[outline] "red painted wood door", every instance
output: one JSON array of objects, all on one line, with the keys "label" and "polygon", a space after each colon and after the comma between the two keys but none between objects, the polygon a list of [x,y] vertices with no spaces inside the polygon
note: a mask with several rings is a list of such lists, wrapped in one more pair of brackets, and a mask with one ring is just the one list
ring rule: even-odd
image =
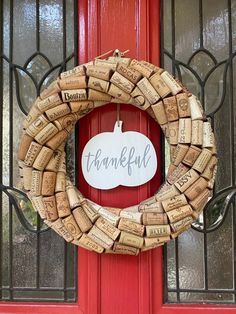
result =
[{"label": "red painted wood door", "polygon": [[[123,51],[130,49],[128,56],[139,59],[148,60],[153,63],[159,64],[159,1],[139,1],[135,0],[123,1],[79,1],[79,62],[84,63],[105,52],[117,48]],[[153,313],[153,296],[152,269],[153,265],[158,263],[157,257],[161,258],[161,249],[151,252],[143,253],[139,256],[100,255],[86,252],[79,248],[79,260],[85,258],[88,264],[87,271],[91,274],[87,283],[88,293],[85,313],[101,313],[105,314],[112,313],[116,314],[127,313],[131,314],[138,313]],[[123,122],[123,131],[136,130],[148,136],[154,144],[158,157],[158,170],[156,176],[148,183],[139,187],[132,188],[120,187],[107,191],[103,191],[92,188],[86,183],[80,171],[79,182],[80,190],[89,198],[100,204],[121,207],[131,206],[154,194],[160,184],[161,176],[161,164],[160,129],[148,114],[127,104],[120,104],[120,118]],[[101,132],[112,131],[116,120],[117,112],[117,104],[110,104],[96,110],[81,120],[79,124],[79,153],[91,137]],[[80,272],[84,271],[81,266]],[[81,158],[79,154],[79,164]]]}]

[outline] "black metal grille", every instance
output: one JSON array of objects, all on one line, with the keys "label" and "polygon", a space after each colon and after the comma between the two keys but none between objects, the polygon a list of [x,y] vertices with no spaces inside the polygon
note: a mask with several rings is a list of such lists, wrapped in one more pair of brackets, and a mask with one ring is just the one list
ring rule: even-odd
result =
[{"label": "black metal grille", "polygon": [[[236,280],[235,257],[234,249],[236,242],[236,235],[235,228],[236,224],[235,203],[236,188],[235,183],[235,117],[234,106],[235,84],[234,71],[235,41],[233,29],[236,12],[236,2],[230,0],[221,2],[208,0],[186,1],[169,0],[161,2],[161,62],[163,67],[168,68],[195,94],[199,97],[215,130],[218,147],[219,160],[218,172],[214,194],[207,206],[203,215],[186,235],[182,235],[171,244],[165,247],[164,261],[165,289],[164,303],[236,303],[236,291],[235,286]],[[191,262],[192,258],[188,251],[193,254],[191,247],[196,241],[200,241],[195,251],[201,256],[200,261],[201,266],[198,265],[198,260]],[[192,23],[184,23],[177,19],[181,13],[183,22],[189,14],[192,18]],[[196,271],[202,273],[202,279],[198,281],[197,277],[191,274]],[[220,27],[219,43],[216,43],[216,34]],[[207,40],[209,36],[213,36],[212,47]],[[189,54],[184,50],[192,45],[193,47]],[[214,22],[215,33],[211,35],[211,28]],[[212,256],[215,256],[216,262],[212,262]],[[181,37],[179,29],[184,30]],[[221,49],[214,47],[221,44]],[[191,270],[189,265],[194,266]],[[203,71],[198,70],[199,66]]]},{"label": "black metal grille", "polygon": [[[77,293],[77,251],[75,246],[68,244],[45,226],[34,211],[26,196],[15,187],[17,175],[16,155],[19,126],[30,108],[33,96],[39,95],[40,91],[59,75],[61,71],[74,66],[77,62],[77,0],[62,0],[42,1],[38,0],[18,1],[0,1],[0,102],[1,106],[0,123],[0,156],[1,160],[0,167],[0,267],[0,299],[12,301],[48,301],[75,302]],[[24,45],[18,45],[19,41],[17,29],[22,27],[29,36]],[[50,42],[50,34],[57,30],[62,32],[61,41]],[[26,56],[24,62],[18,63],[18,54]],[[48,44],[48,50],[42,47],[42,40]],[[17,20],[18,15],[23,14],[23,19]],[[33,29],[30,21],[36,22]],[[73,175],[77,171],[72,167]],[[69,46],[73,43],[72,52]],[[40,39],[44,32],[44,40]],[[47,55],[55,56],[55,60]],[[60,62],[55,62],[60,56]],[[49,28],[47,40],[47,26]],[[29,98],[25,98],[28,91]],[[36,51],[31,51],[34,46]],[[50,22],[52,31],[50,33]],[[70,160],[72,165],[74,160]]]}]

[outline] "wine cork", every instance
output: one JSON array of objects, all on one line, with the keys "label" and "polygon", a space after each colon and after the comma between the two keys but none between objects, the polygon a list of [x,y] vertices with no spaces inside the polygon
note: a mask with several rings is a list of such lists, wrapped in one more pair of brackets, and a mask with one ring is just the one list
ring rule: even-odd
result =
[{"label": "wine cork", "polygon": [[66,174],[66,156],[65,152],[63,152],[60,159],[58,170],[58,172],[62,172]]},{"label": "wine cork", "polygon": [[201,120],[196,120],[192,121],[192,133],[191,142],[193,145],[197,145],[201,146],[203,142],[203,121]]},{"label": "wine cork", "polygon": [[145,60],[141,60],[140,63],[144,65],[155,72],[156,73],[157,73],[161,74],[164,70],[161,68]]},{"label": "wine cork", "polygon": [[80,245],[82,247],[86,248],[86,249],[94,251],[98,253],[102,253],[104,250],[104,248],[91,239],[85,234],[83,234],[81,238],[78,241],[78,245]]},{"label": "wine cork", "polygon": [[119,235],[120,234],[120,230],[118,229],[108,221],[102,217],[99,217],[96,222],[95,225],[107,235],[113,240],[115,241]]},{"label": "wine cork", "polygon": [[93,89],[96,90],[100,91],[104,93],[107,93],[109,86],[109,82],[90,76],[89,79],[88,83],[88,87]]},{"label": "wine cork", "polygon": [[122,211],[122,209],[113,207],[106,207],[107,210],[112,213],[116,215],[117,216],[119,216],[121,211]]},{"label": "wine cork", "polygon": [[65,191],[62,191],[55,194],[57,206],[58,216],[61,217],[65,217],[71,214],[70,206],[67,194]]},{"label": "wine cork", "polygon": [[110,84],[110,88],[109,89],[108,94],[115,98],[120,100],[126,103],[128,103],[130,100],[131,99],[130,94],[129,94],[122,90],[120,88],[113,84]]},{"label": "wine cork", "polygon": [[145,229],[143,225],[129,220],[130,219],[121,218],[119,222],[119,224],[118,228],[123,231],[127,231],[128,232],[139,236],[143,236]]},{"label": "wine cork", "polygon": [[173,96],[163,99],[164,106],[167,118],[169,122],[178,120],[178,110],[177,106],[176,97],[174,96]]},{"label": "wine cork", "polygon": [[152,104],[152,109],[159,124],[162,125],[167,123],[168,122],[166,114],[162,100],[161,102],[160,100],[157,104],[153,105]]},{"label": "wine cork", "polygon": [[92,208],[89,206],[88,205],[86,202],[87,201],[83,201],[81,204],[83,209],[88,217],[93,223],[99,218],[99,214]]},{"label": "wine cork", "polygon": [[179,126],[179,122],[177,121],[172,121],[174,122],[170,122],[168,125],[169,135],[168,133],[169,137],[169,143],[173,145],[177,145],[178,143]]},{"label": "wine cork", "polygon": [[94,64],[96,66],[108,68],[114,71],[116,70],[117,62],[119,61],[113,62],[115,61],[110,61],[102,59],[95,59]]},{"label": "wine cork", "polygon": [[35,136],[35,140],[40,144],[43,145],[57,133],[58,133],[58,129],[54,125],[53,123],[49,123]]},{"label": "wine cork", "polygon": [[146,199],[141,202],[140,201],[139,210],[141,205],[149,206],[155,204],[157,202],[155,196],[152,196]]},{"label": "wine cork", "polygon": [[50,96],[60,92],[60,87],[58,83],[58,80],[54,81],[40,93],[40,97],[42,100],[47,98],[50,97]]},{"label": "wine cork", "polygon": [[55,192],[61,192],[66,190],[66,182],[65,173],[63,172],[57,172],[56,183],[55,188]]},{"label": "wine cork", "polygon": [[57,119],[70,113],[70,109],[68,105],[64,103],[60,105],[58,105],[58,106],[48,110],[45,113],[49,120],[52,121],[56,120]]},{"label": "wine cork", "polygon": [[210,194],[210,190],[206,189],[198,195],[195,199],[190,201],[189,203],[192,207],[193,209],[199,213],[202,211],[206,204],[208,200],[208,198]]},{"label": "wine cork", "polygon": [[176,166],[177,166],[181,163],[184,158],[186,154],[189,149],[189,146],[188,145],[178,144],[174,151],[174,152],[171,157],[172,163]]},{"label": "wine cork", "polygon": [[52,221],[57,219],[58,217],[57,209],[56,205],[56,201],[55,196],[49,196],[47,197],[43,197],[43,201],[45,209],[45,212],[47,220]]},{"label": "wine cork", "polygon": [[43,173],[42,190],[42,195],[45,196],[49,196],[54,195],[55,189],[56,177],[56,173],[54,172],[48,171],[44,171]]},{"label": "wine cork", "polygon": [[63,102],[69,102],[85,100],[87,99],[87,96],[86,89],[74,89],[72,90],[62,90],[61,93]]},{"label": "wine cork", "polygon": [[187,224],[182,228],[175,232],[172,232],[171,235],[171,239],[175,239],[176,238],[184,232],[188,230],[190,227],[191,229],[191,223]]},{"label": "wine cork", "polygon": [[179,129],[178,142],[181,143],[186,144],[191,143],[191,118],[183,118],[179,119]]},{"label": "wine cork", "polygon": [[41,219],[45,219],[46,217],[44,205],[43,201],[43,197],[41,196],[34,196],[30,198],[31,201],[34,208],[38,213],[40,215]]},{"label": "wine cork", "polygon": [[92,201],[88,199],[84,200],[86,199],[81,200],[84,201],[93,209],[98,213],[101,208],[102,208],[101,205],[99,205]]},{"label": "wine cork", "polygon": [[79,239],[82,234],[82,232],[76,222],[72,214],[71,215],[63,219],[62,220],[62,221],[66,228],[72,236],[75,239]]},{"label": "wine cork", "polygon": [[173,223],[177,221],[181,220],[188,216],[190,216],[193,212],[193,211],[190,205],[186,205],[167,212],[168,217],[170,222]]},{"label": "wine cork", "polygon": [[94,107],[95,108],[97,108],[103,106],[108,102],[105,101],[93,101]]},{"label": "wine cork", "polygon": [[118,64],[117,68],[117,72],[119,73],[124,77],[134,84],[136,84],[142,77],[141,73],[134,69],[130,67],[123,64]]},{"label": "wine cork", "polygon": [[155,237],[153,238],[164,236],[169,236],[171,232],[170,227],[169,225],[154,225],[150,226],[146,226],[146,236],[149,238]]},{"label": "wine cork", "polygon": [[112,225],[117,226],[117,225],[119,221],[120,217],[110,212],[104,208],[102,207],[100,207],[98,211],[100,215],[111,223]]},{"label": "wine cork", "polygon": [[[165,123],[167,124],[160,125],[160,126],[167,141],[169,144],[169,123]],[[175,121],[174,123],[176,123]]]},{"label": "wine cork", "polygon": [[[172,177],[172,175],[174,171],[175,169],[176,171],[177,166],[176,166],[171,163],[168,168],[167,174],[167,178],[170,177]],[[172,182],[167,181],[170,183]]]},{"label": "wine cork", "polygon": [[49,122],[47,118],[43,115],[40,115],[36,120],[35,119],[26,130],[26,133],[32,137],[35,137]]},{"label": "wine cork", "polygon": [[59,80],[59,85],[62,90],[79,89],[83,89],[87,87],[86,76],[69,76],[69,77]]},{"label": "wine cork", "polygon": [[215,165],[213,172],[213,176],[212,177],[208,182],[208,188],[212,190],[214,188],[214,184],[217,172],[217,165]]},{"label": "wine cork", "polygon": [[191,166],[192,166],[197,159],[200,154],[202,150],[199,148],[195,146],[191,145],[188,150],[188,151],[185,156],[183,160],[183,163],[188,165]]},{"label": "wine cork", "polygon": [[199,102],[196,97],[196,96],[193,95],[188,98],[189,102],[190,109],[191,115],[191,119],[194,120],[202,120],[203,118],[203,113],[202,109],[199,104]]},{"label": "wine cork", "polygon": [[170,75],[167,71],[163,71],[165,72],[161,73],[161,77],[168,87],[170,88],[172,95],[175,95],[181,91],[182,91],[182,88],[177,82],[171,74]]},{"label": "wine cork", "polygon": [[31,189],[32,175],[33,168],[31,167],[23,167],[23,185],[25,190],[29,190]]},{"label": "wine cork", "polygon": [[123,231],[121,231],[120,238],[119,237],[119,242],[125,245],[132,246],[132,247],[141,248],[143,245],[143,237],[140,237],[136,235]]},{"label": "wine cork", "polygon": [[60,218],[53,222],[47,221],[43,221],[47,224],[56,232],[61,236],[68,242],[70,242],[74,239],[73,238],[65,226]]},{"label": "wine cork", "polygon": [[140,80],[137,84],[137,85],[141,91],[150,103],[151,104],[155,104],[160,98],[159,94],[156,91],[146,77],[144,77],[144,78]]},{"label": "wine cork", "polygon": [[134,255],[138,255],[139,251],[139,249],[132,246],[125,245],[118,242],[115,242],[113,247],[113,251],[117,254],[123,254]]},{"label": "wine cork", "polygon": [[208,121],[203,123],[203,147],[209,148],[214,147],[214,136],[211,126],[210,121],[209,123]]},{"label": "wine cork", "polygon": [[30,111],[27,116],[23,123],[23,128],[27,129],[31,123],[35,120],[41,115],[41,111],[38,109],[37,104],[39,102],[39,98],[37,98],[35,104],[30,110]]},{"label": "wine cork", "polygon": [[203,172],[206,167],[212,156],[212,152],[209,150],[205,148],[204,148],[200,154],[197,159],[194,163],[192,167],[194,169],[201,173]]},{"label": "wine cork", "polygon": [[77,118],[76,114],[72,113],[74,114],[69,114],[58,119],[53,122],[55,124],[59,131],[61,131],[61,130],[66,128],[71,125],[75,122],[76,122]]},{"label": "wine cork", "polygon": [[114,73],[111,78],[110,81],[111,82],[118,87],[127,93],[131,93],[131,92],[134,88],[135,85],[125,77],[120,74],[121,73],[115,72]]},{"label": "wine cork", "polygon": [[163,213],[149,212],[147,213],[143,213],[143,224],[146,225],[156,225],[160,224],[161,225],[168,224],[167,215]]},{"label": "wine cork", "polygon": [[70,206],[71,210],[72,209],[79,206],[80,205],[80,201],[77,195],[75,188],[72,186],[68,186],[70,187],[66,187],[66,190]]},{"label": "wine cork", "polygon": [[139,223],[141,223],[142,219],[142,213],[136,212],[131,212],[123,211],[123,209],[120,213],[120,217],[130,219],[132,221]]},{"label": "wine cork", "polygon": [[111,96],[106,93],[101,92],[96,90],[90,89],[88,91],[88,98],[89,100],[100,101],[104,101],[109,102],[111,100]]},{"label": "wine cork", "polygon": [[33,167],[38,170],[44,170],[46,166],[51,158],[53,154],[53,151],[50,149],[46,147],[42,147],[41,151],[39,153],[34,162]]},{"label": "wine cork", "polygon": [[149,102],[141,91],[138,87],[135,87],[133,91],[132,90],[131,95],[134,101],[133,105],[134,105],[141,109],[142,110],[146,110],[151,106],[150,102]]},{"label": "wine cork", "polygon": [[177,232],[177,231],[182,229],[189,225],[193,222],[193,218],[190,216],[188,216],[184,218],[183,219],[173,223],[171,223],[171,229],[174,231],[172,232]]},{"label": "wine cork", "polygon": [[139,205],[132,205],[134,206],[130,206],[123,209],[122,211],[133,212],[133,213],[138,212],[139,212]]},{"label": "wine cork", "polygon": [[163,207],[166,212],[171,211],[177,208],[187,205],[187,200],[184,194],[180,194],[180,195],[173,197],[170,198],[166,200],[162,201],[162,203]]},{"label": "wine cork", "polygon": [[97,243],[103,247],[107,249],[110,249],[114,243],[112,239],[109,237],[102,231],[94,225],[90,230],[88,234],[89,239],[90,238]]},{"label": "wine cork", "polygon": [[41,195],[42,183],[43,174],[42,171],[33,170],[32,172],[32,176],[30,192],[32,195],[37,196]]},{"label": "wine cork", "polygon": [[173,184],[178,188],[178,190],[181,192],[183,192],[199,178],[199,175],[195,170],[191,169],[186,173]]},{"label": "wine cork", "polygon": [[161,97],[162,98],[163,98],[170,94],[171,92],[170,88],[168,86],[164,81],[160,75],[161,74],[157,72],[151,76],[149,80],[150,80],[150,82],[154,88],[158,93]]},{"label": "wine cork", "polygon": [[33,138],[27,134],[25,133],[24,133],[21,138],[18,150],[17,158],[20,160],[24,160],[30,146],[33,140]]},{"label": "wine cork", "polygon": [[170,157],[170,161],[173,162],[172,157],[173,156],[175,151],[177,147],[177,145],[170,145],[169,148]]},{"label": "wine cork", "polygon": [[92,228],[92,224],[90,220],[86,214],[82,207],[78,207],[74,209],[72,213],[74,217],[82,232],[86,232]]},{"label": "wine cork", "polygon": [[130,64],[131,60],[131,58],[128,58],[121,56],[120,57],[116,55],[117,56],[112,56],[108,57],[108,60],[118,64],[121,63],[128,66]]},{"label": "wine cork", "polygon": [[60,131],[48,141],[46,142],[46,146],[52,149],[53,150],[55,150],[67,139],[68,133],[66,130],[62,130]]},{"label": "wine cork", "polygon": [[180,194],[180,193],[177,188],[173,185],[170,185],[167,189],[163,191],[159,191],[156,195],[156,197],[158,201],[162,201],[164,200]]},{"label": "wine cork", "polygon": [[93,110],[95,106],[93,101],[85,100],[87,101],[71,102],[69,104],[70,108],[72,113],[79,113],[80,116],[83,116],[87,114]]},{"label": "wine cork", "polygon": [[176,97],[177,102],[178,112],[180,118],[186,118],[191,116],[190,105],[189,107],[188,97],[187,93],[180,93],[182,94],[177,94]]},{"label": "wine cork", "polygon": [[28,150],[24,160],[24,164],[27,166],[32,166],[35,160],[39,154],[39,153],[41,150],[42,146],[37,143],[33,141],[33,143],[32,141]]},{"label": "wine cork", "polygon": [[156,203],[148,204],[140,204],[139,207],[139,211],[142,213],[163,213],[163,209],[161,203],[162,202],[154,202]]},{"label": "wine cork", "polygon": [[145,237],[144,239],[145,247],[152,248],[153,248],[170,240],[170,236],[166,235],[168,236],[163,236],[152,238],[147,238]]},{"label": "wine cork", "polygon": [[84,65],[80,65],[72,69],[61,73],[60,76],[61,79],[67,78],[71,76],[84,76],[85,74],[85,69]]},{"label": "wine cork", "polygon": [[61,104],[62,102],[62,101],[58,93],[56,93],[38,102],[37,105],[38,108],[42,113]]},{"label": "wine cork", "polygon": [[202,191],[206,189],[208,185],[208,181],[201,177],[192,185],[184,192],[188,199],[192,200],[198,196]]},{"label": "wine cork", "polygon": [[91,76],[100,79],[108,81],[110,80],[111,74],[112,72],[110,68],[105,68],[101,66],[88,66],[86,71],[88,76]]},{"label": "wine cork", "polygon": [[45,169],[45,170],[57,172],[59,168],[61,156],[62,156],[62,152],[59,150],[55,150],[52,155],[52,156],[47,165]]},{"label": "wine cork", "polygon": [[217,164],[217,158],[214,156],[212,156],[212,157],[208,163],[205,169],[201,175],[204,178],[208,180],[210,180],[213,176],[214,170]]},{"label": "wine cork", "polygon": [[153,73],[154,72],[153,69],[151,69],[146,65],[135,59],[133,59],[130,64],[129,67],[134,69],[141,73],[142,75],[146,77],[150,77]]}]

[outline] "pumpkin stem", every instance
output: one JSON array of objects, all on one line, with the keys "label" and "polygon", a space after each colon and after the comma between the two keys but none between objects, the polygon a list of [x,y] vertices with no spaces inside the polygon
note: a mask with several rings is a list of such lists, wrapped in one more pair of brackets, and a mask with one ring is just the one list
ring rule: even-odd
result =
[{"label": "pumpkin stem", "polygon": [[112,132],[116,133],[114,132],[118,132],[122,133],[122,127],[123,121],[119,120],[118,122],[117,120],[114,126],[114,131]]}]

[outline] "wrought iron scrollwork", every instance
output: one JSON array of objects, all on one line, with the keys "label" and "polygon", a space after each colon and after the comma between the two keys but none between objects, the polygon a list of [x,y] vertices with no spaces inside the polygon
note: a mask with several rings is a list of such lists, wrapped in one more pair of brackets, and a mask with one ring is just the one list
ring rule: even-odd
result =
[{"label": "wrought iron scrollwork", "polygon": [[[48,231],[50,228],[45,225],[33,208],[30,201],[27,196],[24,192],[14,187],[2,185],[0,185],[0,190],[7,195],[11,204],[12,204],[16,212],[18,218],[23,227],[30,232],[35,233],[40,233]],[[24,213],[24,212],[27,208],[29,212],[33,213],[38,216],[37,217],[36,219],[40,219],[39,225],[39,229],[37,224],[36,222],[34,227],[26,217]]]}]

